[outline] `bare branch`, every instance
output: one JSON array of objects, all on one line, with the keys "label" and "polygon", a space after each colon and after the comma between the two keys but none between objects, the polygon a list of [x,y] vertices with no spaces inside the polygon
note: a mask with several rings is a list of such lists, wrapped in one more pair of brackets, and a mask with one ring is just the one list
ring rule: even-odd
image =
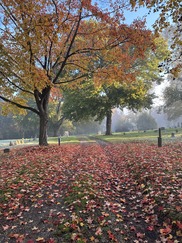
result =
[{"label": "bare branch", "polygon": [[58,12],[56,2],[53,0],[52,1],[55,8],[56,16],[57,14],[57,20],[59,17],[58,16]]},{"label": "bare branch", "polygon": [[77,35],[81,20],[82,10],[82,5],[80,8],[80,12],[79,17],[75,31],[71,41],[69,47],[65,56],[65,57],[64,61],[63,61],[59,71],[58,72],[56,76],[53,81],[53,83],[57,83],[56,82],[60,75],[65,65],[68,58],[73,45],[76,37]]},{"label": "bare branch", "polygon": [[84,73],[86,74],[82,74],[82,75],[72,79],[65,81],[60,82],[56,82],[55,84],[59,84],[68,83],[76,81],[85,77],[88,77],[88,73]]}]

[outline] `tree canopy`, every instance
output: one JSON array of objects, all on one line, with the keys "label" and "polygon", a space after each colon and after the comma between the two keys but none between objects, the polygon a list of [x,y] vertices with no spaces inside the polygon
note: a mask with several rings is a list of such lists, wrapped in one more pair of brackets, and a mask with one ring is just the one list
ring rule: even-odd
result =
[{"label": "tree canopy", "polygon": [[[126,108],[133,110],[137,110],[141,108],[150,108],[152,101],[153,95],[148,92],[154,83],[161,80],[160,74],[160,70],[158,68],[159,63],[167,57],[168,55],[167,43],[165,43],[164,39],[160,37],[154,40],[156,46],[155,50],[148,49],[145,54],[145,58],[139,58],[124,72],[128,72],[130,70],[130,74],[135,72],[135,77],[130,83],[124,80],[124,74],[122,80],[118,80],[118,77],[113,75],[113,83],[107,82],[107,77],[105,83],[97,86],[93,80],[90,80],[90,83],[86,82],[82,82],[81,86],[70,89],[68,87],[64,93],[64,99],[63,112],[66,118],[76,121],[83,119],[87,119],[90,117],[94,117],[100,121],[107,117],[106,122],[106,134],[109,135],[111,134],[111,123],[112,109],[117,107],[121,109]],[[100,62],[106,70],[107,66],[108,60],[111,57],[100,55]],[[120,65],[121,69],[126,65],[121,62]],[[129,54],[126,53],[126,55],[132,54],[129,48]]]},{"label": "tree canopy", "polygon": [[170,39],[169,43],[171,50],[171,57],[166,60],[163,64],[167,72],[171,74],[175,77],[179,74],[182,67],[182,61],[181,63],[182,53],[181,51],[182,47],[182,6],[181,1],[175,0],[146,0],[142,1],[140,0],[134,1],[136,0],[130,0],[132,10],[135,11],[140,7],[145,7],[149,10],[148,14],[151,15],[154,13],[158,13],[159,16],[153,25],[153,27],[156,33],[160,33],[165,32],[169,33],[171,35],[169,39]]},{"label": "tree canopy", "polygon": [[121,109],[127,107],[130,109],[138,109],[142,107],[149,108],[152,103],[152,95],[147,95],[147,89],[144,84],[140,82],[136,82],[129,85],[122,85],[117,83],[113,84],[104,84],[99,88],[96,89],[93,84],[93,82],[89,83],[83,83],[82,89],[76,88],[78,89],[70,89],[65,92],[65,98],[63,106],[63,110],[64,116],[71,120],[76,121],[87,119],[94,116],[96,121],[102,121],[106,116],[106,135],[111,135],[111,129],[112,109],[117,107]]},{"label": "tree canopy", "polygon": [[[52,88],[66,83],[79,85],[79,82],[92,75],[94,81],[104,83],[107,77],[107,82],[112,82],[114,76],[121,80],[125,79],[128,82],[134,79],[135,74],[129,71],[130,65],[138,58],[143,56],[147,48],[153,48],[153,37],[150,31],[145,29],[145,23],[139,20],[135,21],[129,26],[123,23],[123,11],[125,3],[111,1],[109,6],[105,7],[104,4],[99,4],[86,0],[81,1],[77,0],[72,1],[54,0],[41,0],[37,1],[33,0],[24,1],[16,0],[2,0],[0,4],[1,17],[0,22],[0,85],[1,91],[0,98],[5,101],[17,107],[29,110],[37,114],[40,119],[39,145],[47,145],[47,135],[48,109],[49,99]],[[106,55],[111,58],[107,66],[99,65],[97,52],[102,50],[102,55]],[[35,102],[34,106],[28,106],[27,101],[31,96]],[[132,55],[127,56],[127,49],[132,50]],[[122,69],[119,65],[121,61],[124,64]],[[127,68],[128,72],[122,72]],[[114,67],[112,64],[113,60],[115,63]]]},{"label": "tree canopy", "polygon": [[155,129],[157,128],[157,124],[155,120],[151,115],[146,112],[144,113],[143,113],[138,117],[137,122],[137,126],[139,130],[146,130]]},{"label": "tree canopy", "polygon": [[164,103],[163,110],[167,115],[169,120],[174,120],[178,118],[182,115],[182,94],[181,83],[181,79],[177,79],[179,80],[171,81],[170,85],[165,88],[164,93]]},{"label": "tree canopy", "polygon": [[180,27],[180,23],[182,20],[182,6],[180,1],[176,0],[146,0],[142,1],[138,0],[130,0],[131,5],[133,9],[137,8],[139,6],[145,6],[149,9],[149,13],[155,12],[159,12],[159,17],[154,25],[154,26],[156,29],[157,30],[161,30],[171,25],[171,23],[177,23]]}]

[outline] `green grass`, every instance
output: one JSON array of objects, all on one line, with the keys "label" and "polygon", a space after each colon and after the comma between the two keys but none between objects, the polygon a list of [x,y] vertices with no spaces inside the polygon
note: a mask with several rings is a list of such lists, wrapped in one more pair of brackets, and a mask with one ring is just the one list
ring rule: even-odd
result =
[{"label": "green grass", "polygon": [[[76,136],[70,136],[68,137],[61,137],[61,143],[79,143],[80,142],[78,137]],[[58,137],[49,137],[48,139],[48,143],[51,144],[58,144]]]},{"label": "green grass", "polygon": [[[159,134],[158,130],[150,130],[148,131],[134,131],[128,132],[114,133],[110,136],[102,135],[96,135],[95,138],[114,143],[121,142],[123,142],[130,141],[128,142],[135,141],[157,141]],[[168,142],[175,140],[182,140],[182,129],[180,128],[181,129],[177,129],[178,131],[176,134],[176,129],[169,129],[163,130],[161,131],[162,139],[163,141]],[[175,134],[175,138],[171,138],[171,133],[173,133]]]},{"label": "green grass", "polygon": [[[84,136],[77,135],[79,136],[72,136],[66,137],[62,136],[61,139],[61,144],[68,143],[80,143],[82,141],[94,142],[94,141],[91,137],[87,136],[82,135]],[[58,137],[49,137],[48,139],[48,143],[51,144],[58,144]]]},{"label": "green grass", "polygon": [[[140,131],[136,131],[115,133],[114,132],[111,136],[101,135],[90,135],[86,136],[82,135],[72,136],[66,137],[62,136],[61,139],[61,144],[70,143],[79,143],[82,141],[95,142],[95,138],[98,139],[109,142],[113,143],[126,142],[134,142],[138,141],[143,142],[141,141],[157,142],[159,134],[158,129],[155,130]],[[182,128],[177,128],[178,132],[177,133],[175,128],[169,128],[171,129],[162,130],[161,132],[163,144],[165,141],[166,143],[176,141],[181,141],[182,139]],[[49,137],[48,139],[48,143],[51,144],[58,144],[58,137]],[[26,142],[26,144],[31,145],[39,144],[38,143],[38,138],[36,141],[32,141]],[[171,133],[175,133],[175,138],[171,138]]]},{"label": "green grass", "polygon": [[84,240],[86,240],[83,233],[88,231],[87,227],[87,223],[83,221],[82,216],[82,212],[87,210],[86,206],[87,206],[88,201],[96,198],[95,192],[94,192],[92,187],[93,181],[93,180],[92,176],[82,174],[76,178],[76,181],[71,185],[70,186],[68,192],[65,197],[64,200],[66,207],[70,208],[74,208],[74,213],[72,214],[72,218],[65,220],[59,224],[55,232],[55,236],[56,235],[63,238],[62,239],[68,242],[71,242],[73,234],[77,235],[80,237],[75,241],[82,243],[87,242]]}]

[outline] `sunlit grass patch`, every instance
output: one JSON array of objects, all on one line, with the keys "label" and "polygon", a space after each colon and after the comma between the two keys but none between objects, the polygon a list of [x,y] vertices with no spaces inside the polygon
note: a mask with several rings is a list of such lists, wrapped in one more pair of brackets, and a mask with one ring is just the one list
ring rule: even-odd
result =
[{"label": "sunlit grass patch", "polygon": [[[109,136],[105,135],[95,135],[94,137],[101,140],[113,143],[124,142],[138,142],[136,141],[143,142],[153,142],[157,144],[159,133],[158,129],[155,130],[141,131],[121,132],[119,133],[111,133],[113,134]],[[162,130],[161,132],[162,138],[162,142],[165,143],[172,143],[178,141],[182,141],[182,129],[180,128],[178,129],[170,129]],[[174,137],[172,137],[172,132],[174,135]]]}]

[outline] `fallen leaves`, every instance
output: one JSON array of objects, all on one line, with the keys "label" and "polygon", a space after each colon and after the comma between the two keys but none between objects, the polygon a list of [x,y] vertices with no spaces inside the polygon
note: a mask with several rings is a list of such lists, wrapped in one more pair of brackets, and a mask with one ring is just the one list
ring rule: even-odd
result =
[{"label": "fallen leaves", "polygon": [[50,146],[45,148],[35,147],[24,148],[1,155],[1,167],[0,204],[1,210],[0,217],[2,222],[0,242],[22,242],[31,243],[36,242],[57,243],[57,239],[63,239],[67,242],[149,242],[179,242],[182,235],[181,195],[182,173],[182,161],[181,144],[166,145],[161,148],[147,144],[132,143],[110,145],[102,147],[97,144],[87,145],[76,145]]},{"label": "fallen leaves", "polygon": [[172,229],[169,227],[161,229],[160,228],[160,233],[163,235],[167,235],[171,233]]},{"label": "fallen leaves", "polygon": [[96,230],[95,235],[102,235],[102,231],[101,227],[98,227]]}]

